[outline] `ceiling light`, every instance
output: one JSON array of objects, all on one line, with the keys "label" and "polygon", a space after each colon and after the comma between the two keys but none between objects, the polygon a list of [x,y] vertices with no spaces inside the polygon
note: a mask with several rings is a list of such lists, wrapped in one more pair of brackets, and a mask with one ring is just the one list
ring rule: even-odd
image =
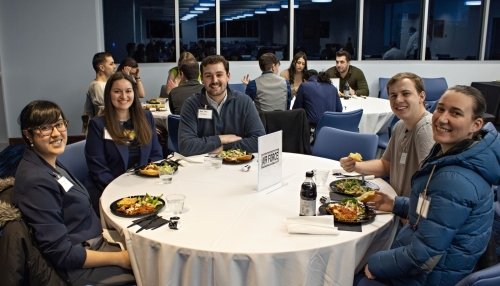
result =
[{"label": "ceiling light", "polygon": [[192,14],[202,14],[203,12],[204,11],[190,10],[189,13]]},{"label": "ceiling light", "polygon": [[215,1],[211,0],[200,0],[199,2],[199,6],[208,7],[215,7]]},{"label": "ceiling light", "polygon": [[328,3],[332,2],[332,0],[311,0],[312,3]]},{"label": "ceiling light", "polygon": [[[289,2],[288,0],[286,1],[281,1],[281,8],[288,9]],[[298,0],[295,0],[294,3],[294,5],[293,5],[295,9],[299,8]]]},{"label": "ceiling light", "polygon": [[275,12],[280,11],[280,6],[278,5],[270,5],[266,7],[266,10],[270,12]]},{"label": "ceiling light", "polygon": [[198,11],[206,11],[210,9],[211,8],[206,7],[196,6],[193,8]]},{"label": "ceiling light", "polygon": [[260,8],[255,10],[255,14],[265,14],[267,13],[266,9]]},{"label": "ceiling light", "polygon": [[465,1],[465,5],[468,6],[479,6],[483,3],[480,3],[483,1]]}]

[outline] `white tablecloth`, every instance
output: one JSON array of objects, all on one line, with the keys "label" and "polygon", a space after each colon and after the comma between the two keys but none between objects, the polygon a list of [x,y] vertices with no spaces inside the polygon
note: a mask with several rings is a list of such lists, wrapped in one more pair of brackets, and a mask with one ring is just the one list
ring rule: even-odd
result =
[{"label": "white tablecloth", "polygon": [[342,98],[341,101],[344,107],[344,111],[351,111],[359,109],[363,109],[363,114],[359,126],[360,133],[368,133],[375,134],[381,131],[386,131],[393,116],[394,116],[390,106],[389,100],[385,99],[378,98],[372,97],[353,97],[347,100]]},{"label": "white tablecloth", "polygon": [[[352,285],[354,273],[363,266],[365,256],[390,245],[394,229],[393,215],[378,215],[373,222],[362,226],[362,232],[341,231],[336,235],[288,234],[286,226],[286,218],[298,216],[300,186],[305,177],[305,172],[314,168],[331,170],[340,168],[338,162],[317,157],[288,153],[283,153],[283,187],[271,192],[257,192],[257,162],[252,162],[250,172],[241,172],[241,165],[224,165],[219,169],[210,169],[205,164],[185,163],[174,176],[172,185],[158,185],[158,178],[145,178],[130,174],[121,175],[107,187],[101,198],[102,218],[108,225],[117,228],[127,239],[127,245],[139,285]],[[125,196],[147,193],[154,195],[180,193],[186,194],[185,211],[180,217],[180,230],[171,230],[166,226],[153,230],[145,230],[136,234],[138,227],[126,228],[133,219],[118,217],[112,214],[109,207],[112,202]],[[394,193],[391,187],[380,178],[375,181],[384,192]],[[323,195],[328,195],[328,186],[318,187],[318,200]],[[169,218],[168,208],[163,208],[158,215]],[[331,172],[328,181],[333,179]]]}]

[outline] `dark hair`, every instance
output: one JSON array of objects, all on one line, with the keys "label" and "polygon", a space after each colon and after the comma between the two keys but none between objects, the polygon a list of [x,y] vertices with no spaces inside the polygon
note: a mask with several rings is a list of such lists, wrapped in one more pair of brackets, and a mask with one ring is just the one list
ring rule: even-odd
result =
[{"label": "dark hair", "polygon": [[311,77],[314,76],[318,76],[318,72],[314,69],[310,69],[304,72],[304,79],[307,80]]},{"label": "dark hair", "polygon": [[447,89],[447,90],[456,92],[461,93],[472,98],[474,103],[473,110],[473,115],[474,119],[481,118],[483,118],[485,114],[486,110],[486,104],[485,99],[482,93],[476,88],[469,86],[461,85],[457,85]]},{"label": "dark hair", "polygon": [[107,57],[112,57],[112,54],[108,52],[101,52],[97,53],[93,56],[92,65],[96,74],[99,70],[99,65],[105,63]]},{"label": "dark hair", "polygon": [[125,79],[131,83],[134,93],[134,100],[132,104],[129,108],[130,116],[136,135],[137,142],[141,145],[148,144],[151,140],[153,135],[151,130],[151,126],[147,120],[138,97],[137,86],[131,76],[121,72],[117,72],[111,75],[106,84],[104,92],[104,113],[106,127],[110,135],[117,144],[128,144],[128,137],[123,134],[122,128],[119,122],[116,118],[116,110],[111,101],[111,89],[115,81]]},{"label": "dark hair", "polygon": [[196,57],[191,53],[187,51],[183,51],[185,52],[181,52],[181,53],[178,60],[177,65],[179,68],[182,63],[182,61],[190,59],[196,59]]},{"label": "dark hair", "polygon": [[386,87],[388,95],[389,93],[389,87],[398,82],[404,79],[408,79],[412,81],[418,94],[419,94],[423,91],[425,91],[424,86],[424,84],[422,78],[415,74],[410,72],[403,72],[395,75],[388,81]]},{"label": "dark hair", "polygon": [[197,60],[193,58],[191,59],[186,59],[182,61],[180,66],[179,67],[179,73],[183,72],[182,73],[187,80],[199,79],[199,66]]},{"label": "dark hair", "polygon": [[297,62],[300,58],[303,58],[305,62],[305,64],[303,72],[307,71],[308,70],[307,65],[307,57],[305,53],[301,51],[296,53],[293,58],[289,68],[288,70],[289,74],[289,82],[292,86],[294,83],[294,78],[297,71],[296,72],[295,66]]},{"label": "dark hair", "polygon": [[226,73],[229,73],[229,63],[223,56],[219,55],[210,55],[212,56],[208,56],[203,59],[200,66],[200,71],[203,77],[203,68],[207,66],[208,65],[212,65],[220,63],[223,63]]},{"label": "dark hair", "polygon": [[265,53],[259,57],[259,66],[261,70],[263,72],[271,70],[272,66],[279,63],[279,61],[275,55],[274,53]]},{"label": "dark hair", "polygon": [[[27,104],[20,113],[19,120],[21,131],[27,130],[31,133],[33,132],[29,129],[36,127],[47,124],[51,124],[57,122],[62,116],[62,119],[67,120],[61,108],[55,103],[50,101],[42,100],[36,100]],[[29,147],[30,142],[23,132],[21,132],[23,138]]]},{"label": "dark hair", "polygon": [[126,57],[120,64],[117,70],[118,71],[123,71],[124,67],[127,66],[134,68],[136,68],[138,67],[138,63],[137,62],[134,58],[128,57]]},{"label": "dark hair", "polygon": [[331,84],[331,82],[330,78],[326,72],[322,71],[323,72],[319,72],[317,79],[318,79],[318,82]]},{"label": "dark hair", "polygon": [[336,57],[340,57],[345,56],[348,63],[349,62],[351,61],[351,54],[347,51],[342,49],[342,50],[337,51],[336,53]]}]

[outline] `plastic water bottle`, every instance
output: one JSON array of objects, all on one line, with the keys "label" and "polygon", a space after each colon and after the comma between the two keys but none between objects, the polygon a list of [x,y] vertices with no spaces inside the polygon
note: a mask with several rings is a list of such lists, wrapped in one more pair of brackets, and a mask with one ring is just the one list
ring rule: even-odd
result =
[{"label": "plastic water bottle", "polygon": [[346,80],[346,82],[344,86],[344,97],[345,99],[349,99],[350,97],[350,90],[348,82]]},{"label": "plastic water bottle", "polygon": [[316,204],[317,192],[316,185],[313,179],[314,173],[311,171],[306,172],[306,177],[305,181],[301,184],[300,199],[300,209],[299,216],[316,216]]}]

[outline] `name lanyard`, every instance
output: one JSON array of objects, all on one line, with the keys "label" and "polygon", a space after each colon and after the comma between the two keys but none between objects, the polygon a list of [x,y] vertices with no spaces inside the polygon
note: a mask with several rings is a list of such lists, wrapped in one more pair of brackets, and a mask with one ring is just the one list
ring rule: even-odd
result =
[{"label": "name lanyard", "polygon": [[429,184],[435,170],[436,166],[434,164],[430,174],[425,187],[424,192],[419,195],[419,202],[417,206],[418,210],[418,217],[416,223],[412,226],[415,231],[417,227],[421,217],[425,210],[425,217],[426,217],[430,202],[427,197],[427,193]]}]

